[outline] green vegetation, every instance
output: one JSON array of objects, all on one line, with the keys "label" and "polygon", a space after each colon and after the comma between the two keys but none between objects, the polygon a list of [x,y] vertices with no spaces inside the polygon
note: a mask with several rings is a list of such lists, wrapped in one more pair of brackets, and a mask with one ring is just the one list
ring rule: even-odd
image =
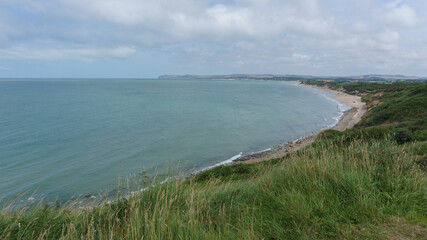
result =
[{"label": "green vegetation", "polygon": [[244,164],[240,163],[240,164],[231,165],[227,166],[219,166],[212,170],[199,173],[194,178],[194,182],[205,182],[213,179],[217,179],[223,181],[234,180],[253,177],[258,173],[258,169],[255,165]]},{"label": "green vegetation", "polygon": [[415,83],[410,83],[400,82],[388,84],[384,83],[366,83],[348,82],[344,83],[336,82],[329,82],[307,81],[306,84],[323,86],[327,86],[333,89],[340,89],[350,94],[354,94],[362,96],[362,100],[366,102],[369,110],[360,123],[355,126],[356,130],[374,126],[380,126],[388,128],[389,132],[394,134],[405,129],[411,140],[427,141],[427,82]]},{"label": "green vegetation", "polygon": [[[149,189],[132,197],[86,210],[75,209],[74,203],[55,207],[39,205],[35,207],[28,206],[22,210],[10,212],[5,209],[0,216],[0,239],[330,239],[389,239],[427,239],[427,188],[426,175],[427,141],[419,131],[425,128],[426,106],[416,105],[419,101],[424,101],[427,91],[415,92],[426,84],[401,84],[397,87],[379,86],[368,84],[338,83],[336,87],[362,94],[370,109],[361,123],[355,128],[342,132],[327,130],[321,133],[313,144],[296,152],[291,153],[280,159],[250,165],[240,164],[215,168],[182,181],[172,181],[158,185],[150,185]],[[393,108],[394,104],[403,109],[397,113]],[[390,104],[385,109],[383,104]]]}]

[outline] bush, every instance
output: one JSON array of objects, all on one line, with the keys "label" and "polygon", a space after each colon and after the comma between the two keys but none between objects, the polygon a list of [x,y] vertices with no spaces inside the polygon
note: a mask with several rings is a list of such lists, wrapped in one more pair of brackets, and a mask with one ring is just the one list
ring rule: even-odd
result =
[{"label": "bush", "polygon": [[399,130],[394,134],[394,137],[395,141],[399,144],[403,144],[412,141],[412,137],[411,133],[407,130]]}]

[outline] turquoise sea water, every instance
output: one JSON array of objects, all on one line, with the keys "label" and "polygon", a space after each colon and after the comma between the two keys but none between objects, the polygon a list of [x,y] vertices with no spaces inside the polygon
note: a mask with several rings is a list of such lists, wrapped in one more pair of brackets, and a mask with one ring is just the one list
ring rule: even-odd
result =
[{"label": "turquoise sea water", "polygon": [[328,93],[291,82],[255,81],[179,80],[76,79],[41,80],[0,80],[0,200],[10,199],[20,193],[35,191],[49,199],[66,199],[79,194],[96,194],[102,191],[112,191],[117,187],[118,177],[125,178],[144,170],[149,174],[179,165],[186,171],[203,169],[228,159],[241,153],[247,154],[318,132],[322,129],[335,124],[345,107],[332,99]]}]

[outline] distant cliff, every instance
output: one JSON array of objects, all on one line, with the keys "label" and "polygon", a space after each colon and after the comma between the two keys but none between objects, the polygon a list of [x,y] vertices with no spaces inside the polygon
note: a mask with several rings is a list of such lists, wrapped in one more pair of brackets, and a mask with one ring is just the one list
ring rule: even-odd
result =
[{"label": "distant cliff", "polygon": [[223,80],[267,80],[286,81],[309,80],[323,80],[346,81],[397,81],[401,80],[406,81],[418,81],[427,80],[427,78],[423,77],[419,77],[399,75],[377,75],[373,74],[367,75],[345,76],[322,76],[300,75],[285,75],[263,74],[242,74],[220,75],[188,75],[162,75],[157,78],[162,79],[200,79]]}]

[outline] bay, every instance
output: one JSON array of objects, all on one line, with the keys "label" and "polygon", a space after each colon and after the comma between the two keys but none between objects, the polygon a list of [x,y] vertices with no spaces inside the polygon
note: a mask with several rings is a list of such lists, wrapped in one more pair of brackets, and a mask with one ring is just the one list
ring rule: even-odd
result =
[{"label": "bay", "polygon": [[241,153],[245,154],[265,149],[272,146],[316,133],[335,124],[346,108],[335,100],[328,93],[291,82],[269,81],[253,81],[122,79],[2,79],[0,83],[0,200],[8,200],[20,193],[36,191],[38,195],[63,201],[77,195],[96,194],[102,191],[109,192],[117,188],[118,178],[127,178],[142,171],[152,174],[179,167],[181,171],[199,170],[216,164]]}]

